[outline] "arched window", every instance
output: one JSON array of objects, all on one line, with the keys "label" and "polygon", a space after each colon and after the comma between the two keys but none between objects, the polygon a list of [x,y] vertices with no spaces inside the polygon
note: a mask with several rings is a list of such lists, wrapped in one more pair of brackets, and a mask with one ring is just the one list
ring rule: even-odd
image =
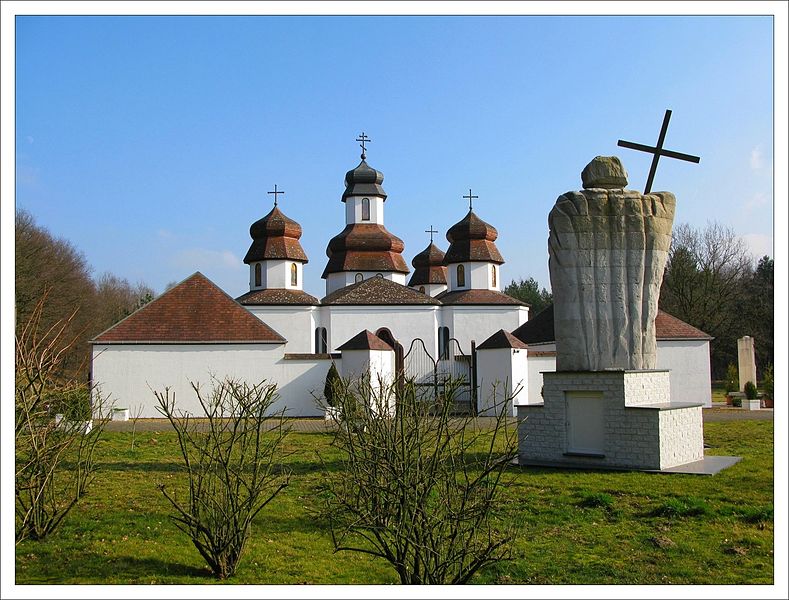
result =
[{"label": "arched window", "polygon": [[363,221],[370,221],[370,202],[369,198],[362,198],[362,217],[361,217]]},{"label": "arched window", "polygon": [[364,279],[364,277],[362,273],[356,273],[355,278],[355,283],[359,283],[363,281]]},{"label": "arched window", "polygon": [[254,269],[254,279],[256,288],[262,286],[262,269],[260,263],[256,263]]},{"label": "arched window", "polygon": [[384,277],[382,273],[378,273],[377,272],[376,277],[380,278],[383,278]]},{"label": "arched window", "polygon": [[465,270],[464,265],[461,264],[457,266],[457,287],[465,287],[466,284],[465,279]]},{"label": "arched window", "polygon": [[315,354],[325,354],[328,352],[327,337],[327,331],[325,327],[319,327],[315,329]]},{"label": "arched window", "polygon": [[290,271],[291,271],[291,286],[295,286],[294,287],[298,285],[298,269],[296,263],[292,263]]},{"label": "arched window", "polygon": [[449,340],[450,340],[448,327],[438,327],[438,360],[447,360],[449,357]]},{"label": "arched window", "polygon": [[497,284],[497,278],[496,267],[495,265],[491,265],[492,273],[492,287],[496,288]]},{"label": "arched window", "polygon": [[425,293],[425,287],[420,285],[419,290],[421,293]]}]

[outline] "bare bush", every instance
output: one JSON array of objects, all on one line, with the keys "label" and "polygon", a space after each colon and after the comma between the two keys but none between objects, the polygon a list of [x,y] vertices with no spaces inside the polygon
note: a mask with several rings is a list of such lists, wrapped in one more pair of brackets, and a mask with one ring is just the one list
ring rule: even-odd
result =
[{"label": "bare bush", "polygon": [[403,385],[370,385],[369,379],[338,387],[334,399],[348,426],[337,428],[334,443],[343,452],[342,467],[339,471],[326,470],[326,515],[330,521],[335,549],[359,552],[383,558],[394,568],[403,584],[466,584],[481,567],[509,558],[514,531],[509,528],[498,529],[497,510],[501,508],[504,471],[516,454],[516,428],[506,420],[506,402],[502,403],[490,428],[479,427],[474,417],[455,417],[451,416],[455,387],[451,383],[438,401],[421,397],[416,386],[408,382]]},{"label": "bare bush", "polygon": [[[87,387],[62,378],[62,364],[75,342],[75,338],[69,339],[67,332],[71,331],[73,316],[58,320],[44,331],[40,329],[43,308],[47,299],[45,295],[35,306],[27,322],[16,338],[15,391],[15,479],[16,542],[29,538],[39,540],[54,532],[71,509],[85,493],[95,473],[94,450],[107,419],[101,399]],[[56,412],[63,416],[59,423],[55,417]]]},{"label": "bare bush", "polygon": [[276,397],[276,386],[262,382],[256,385],[226,379],[215,382],[210,394],[206,396],[198,385],[191,384],[204,413],[199,421],[176,409],[175,396],[168,388],[163,392],[154,392],[159,404],[158,409],[171,423],[176,433],[188,478],[188,497],[182,501],[160,484],[159,488],[177,512],[172,517],[179,529],[188,535],[217,578],[225,579],[235,572],[251,530],[253,519],[288,483],[288,476],[275,462],[282,457],[282,443],[287,431],[282,412],[272,417],[273,427],[264,422]]}]

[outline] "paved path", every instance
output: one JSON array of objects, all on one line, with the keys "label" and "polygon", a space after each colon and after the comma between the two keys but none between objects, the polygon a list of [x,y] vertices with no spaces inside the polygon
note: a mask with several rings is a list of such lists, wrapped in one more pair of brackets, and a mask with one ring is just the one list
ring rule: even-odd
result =
[{"label": "paved path", "polygon": [[[773,409],[766,409],[751,411],[721,405],[708,409],[703,409],[702,413],[704,422],[714,422],[740,420],[773,420]],[[289,424],[293,432],[321,432],[332,431],[334,427],[333,423],[321,417],[315,418],[290,419]],[[140,419],[136,425],[136,431],[171,431],[171,424],[165,419]],[[133,425],[132,421],[120,422],[116,421],[107,423],[106,431],[131,431]],[[491,427],[494,419],[487,417],[481,417],[476,419],[481,427]],[[270,427],[274,426],[275,422],[271,420]]]}]

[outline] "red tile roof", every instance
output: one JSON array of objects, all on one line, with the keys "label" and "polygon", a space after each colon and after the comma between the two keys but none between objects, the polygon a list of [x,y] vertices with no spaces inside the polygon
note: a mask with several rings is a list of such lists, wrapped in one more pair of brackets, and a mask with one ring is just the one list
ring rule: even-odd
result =
[{"label": "red tile roof", "polygon": [[236,301],[243,305],[319,305],[318,299],[304,291],[281,288],[270,288],[268,289],[256,290],[248,292],[237,298]]},{"label": "red tile roof", "polygon": [[92,342],[97,344],[112,343],[285,343],[284,338],[236,302],[201,273],[197,272],[96,337]]},{"label": "red tile roof", "polygon": [[337,348],[338,351],[353,350],[393,350],[391,346],[385,342],[380,338],[368,330],[364,330]]},{"label": "red tile roof", "polygon": [[299,240],[302,234],[302,228],[298,223],[287,217],[275,206],[270,212],[261,219],[252,224],[250,228],[250,235],[253,241],[245,257],[243,262],[247,264],[258,261],[272,259],[288,259],[307,263],[308,259],[301,246]]},{"label": "red tile roof", "polygon": [[510,348],[521,349],[525,349],[528,347],[523,342],[511,334],[502,329],[500,329],[477,347],[478,350]]},{"label": "red tile roof", "polygon": [[445,253],[431,242],[428,247],[413,258],[412,263],[415,269],[408,283],[410,287],[427,284],[447,284],[447,269],[443,264]]},{"label": "red tile roof", "polygon": [[461,262],[492,262],[500,265],[505,262],[495,244],[498,234],[495,228],[479,218],[474,212],[470,211],[462,220],[451,227],[447,232],[446,236],[450,244],[443,261],[445,265]]},{"label": "red tile roof", "polygon": [[430,296],[389,280],[379,277],[372,277],[360,282],[347,286],[333,292],[322,299],[321,305],[440,305],[439,301]]},{"label": "red tile roof", "polygon": [[[518,328],[511,333],[526,344],[555,342],[553,303]],[[704,332],[659,309],[655,323],[656,340],[708,339],[714,339]]]},{"label": "red tile roof", "polygon": [[500,292],[492,290],[470,289],[471,290],[446,291],[439,294],[435,297],[445,305],[512,305],[529,306],[526,303]]}]

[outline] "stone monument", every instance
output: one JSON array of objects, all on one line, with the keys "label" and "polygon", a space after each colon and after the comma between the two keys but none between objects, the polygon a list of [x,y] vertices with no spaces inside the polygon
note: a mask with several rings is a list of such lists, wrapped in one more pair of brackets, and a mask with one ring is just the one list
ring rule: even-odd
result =
[{"label": "stone monument", "polygon": [[755,354],[754,339],[749,336],[745,336],[737,340],[738,354],[738,368],[739,388],[740,392],[744,391],[746,382],[750,381],[755,385],[757,384],[756,373]]},{"label": "stone monument", "polygon": [[670,396],[669,371],[656,369],[655,321],[661,284],[670,244],[676,197],[667,191],[645,194],[626,189],[627,175],[618,157],[598,156],[582,172],[583,190],[560,195],[549,215],[549,267],[553,294],[557,371],[543,373],[543,404],[520,406],[519,455],[520,463],[662,470],[703,460],[701,402],[673,402]]}]

